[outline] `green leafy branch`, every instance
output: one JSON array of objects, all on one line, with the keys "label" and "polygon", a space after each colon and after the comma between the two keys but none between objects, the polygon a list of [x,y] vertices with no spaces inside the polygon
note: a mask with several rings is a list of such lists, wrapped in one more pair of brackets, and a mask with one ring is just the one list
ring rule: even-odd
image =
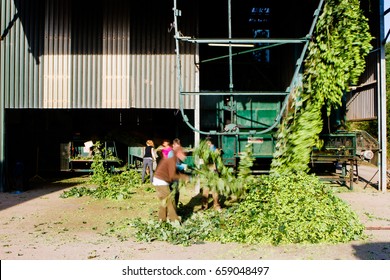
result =
[{"label": "green leafy branch", "polygon": [[251,168],[253,164],[252,149],[252,145],[248,144],[240,157],[238,169],[238,175],[234,172],[233,168],[225,166],[223,163],[219,149],[214,151],[209,148],[207,141],[203,140],[193,152],[195,159],[198,163],[194,171],[200,179],[201,187],[208,187],[211,191],[215,191],[222,195],[227,196],[225,197],[233,196],[238,198],[245,194],[246,182],[250,178],[252,173]]},{"label": "green leafy branch", "polygon": [[329,117],[331,110],[340,106],[342,97],[349,87],[357,83],[359,77],[365,68],[365,58],[372,47],[370,43],[372,37],[369,32],[368,20],[362,13],[359,0],[327,0],[317,23],[313,40],[309,45],[303,76],[303,87],[298,89],[292,101],[291,109],[280,125],[276,149],[270,172],[278,174],[299,170],[308,171],[312,148],[319,145],[319,135],[323,129],[322,112],[325,108]]}]

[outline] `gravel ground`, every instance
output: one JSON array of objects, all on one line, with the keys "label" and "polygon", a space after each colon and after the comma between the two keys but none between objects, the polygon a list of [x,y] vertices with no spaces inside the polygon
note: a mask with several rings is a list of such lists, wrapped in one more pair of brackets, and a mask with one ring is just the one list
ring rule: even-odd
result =
[{"label": "gravel ground", "polygon": [[116,236],[107,234],[110,221],[122,218],[127,215],[131,217],[134,213],[146,213],[156,206],[157,200],[153,197],[149,205],[133,208],[130,202],[119,206],[116,202],[94,200],[89,198],[73,198],[63,199],[59,197],[63,191],[72,187],[72,182],[65,186],[56,182],[42,183],[22,193],[0,193],[0,259],[5,260],[84,260],[88,259],[109,260],[159,260],[163,259],[202,260],[208,259],[221,260],[337,260],[390,260],[390,190],[383,192],[379,191],[372,185],[362,179],[355,183],[353,190],[349,190],[342,186],[335,186],[338,195],[352,207],[366,227],[367,240],[334,245],[328,244],[285,245],[281,246],[275,246],[209,243],[192,245],[187,247],[160,242],[142,243],[131,239],[127,240],[119,240]]}]

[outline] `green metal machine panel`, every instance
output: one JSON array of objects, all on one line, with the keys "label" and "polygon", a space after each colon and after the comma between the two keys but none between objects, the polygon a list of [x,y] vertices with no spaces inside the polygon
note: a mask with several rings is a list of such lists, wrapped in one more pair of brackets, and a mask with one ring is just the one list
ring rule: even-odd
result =
[{"label": "green metal machine panel", "polygon": [[221,142],[222,156],[224,164],[230,166],[236,166],[237,162],[237,155],[238,157],[237,150],[237,141],[236,136],[223,136]]},{"label": "green metal machine panel", "polygon": [[252,144],[252,148],[253,156],[256,158],[272,158],[275,147],[275,141],[272,136],[273,135],[266,134],[266,135],[254,137],[248,137],[246,142]]},{"label": "green metal machine panel", "polygon": [[223,158],[224,164],[232,166],[236,166],[237,163],[242,151],[244,151],[247,145],[251,143],[253,157],[259,159],[269,159],[273,157],[273,153],[275,148],[275,140],[271,134],[266,134],[258,136],[252,137],[247,137],[243,135],[234,135],[230,136],[222,135],[222,144]]}]

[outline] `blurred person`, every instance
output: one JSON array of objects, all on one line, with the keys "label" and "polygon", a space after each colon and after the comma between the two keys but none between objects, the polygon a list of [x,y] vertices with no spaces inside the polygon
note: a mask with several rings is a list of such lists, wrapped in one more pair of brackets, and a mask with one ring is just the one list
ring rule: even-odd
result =
[{"label": "blurred person", "polygon": [[161,202],[158,215],[160,221],[181,221],[176,211],[176,207],[172,198],[171,191],[170,187],[173,182],[181,180],[187,180],[190,178],[188,176],[177,171],[176,164],[178,160],[184,161],[186,157],[184,152],[182,148],[178,148],[174,154],[171,158],[163,158],[159,163],[155,172],[153,179],[153,184],[156,188],[157,196]]},{"label": "blurred person", "polygon": [[[202,209],[204,210],[208,209],[210,188],[207,186],[202,188]],[[217,191],[213,191],[212,193],[213,203],[213,208],[218,211],[220,211],[221,207],[219,201],[219,195]],[[206,142],[209,148],[212,152],[220,154],[220,150],[216,148],[214,144],[211,139],[207,139]],[[211,172],[218,173],[218,171],[217,166],[215,162],[212,162],[208,164],[208,168]]]},{"label": "blurred person", "polygon": [[[182,149],[181,142],[179,138],[175,138],[172,142],[172,150],[169,152],[168,157],[169,158],[173,157],[177,150]],[[178,183],[179,182],[175,181],[170,185],[170,189],[172,192],[175,188],[175,193],[174,204],[176,208],[179,204],[180,192],[178,187]],[[187,166],[183,161],[185,160],[183,160],[177,159],[176,166],[178,172],[184,173],[185,170],[186,172]]]},{"label": "blurred person", "polygon": [[146,170],[149,169],[150,181],[151,183],[153,180],[153,163],[156,159],[156,155],[154,149],[154,142],[151,140],[147,140],[146,142],[146,146],[144,149],[143,163],[142,176],[142,183],[146,182],[145,181],[145,178]]},{"label": "blurred person", "polygon": [[162,153],[163,158],[168,158],[169,153],[172,151],[172,148],[170,144],[170,141],[166,139],[164,139],[162,143],[161,153]]}]

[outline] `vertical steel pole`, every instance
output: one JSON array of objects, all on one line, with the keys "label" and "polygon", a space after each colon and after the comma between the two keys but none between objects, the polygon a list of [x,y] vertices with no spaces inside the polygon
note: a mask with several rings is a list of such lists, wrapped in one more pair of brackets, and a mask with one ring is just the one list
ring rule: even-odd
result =
[{"label": "vertical steel pole", "polygon": [[[230,91],[233,91],[233,73],[232,68],[232,46],[230,42],[229,44],[229,87]],[[230,39],[232,38],[232,34],[231,15],[231,0],[228,0],[228,38]]]},{"label": "vertical steel pole", "polygon": [[[200,127],[200,95],[197,95],[193,98],[195,98],[194,120],[197,131],[194,131],[194,143],[195,147],[199,145],[200,141],[200,132],[199,134]],[[199,82],[200,76],[199,69],[200,68],[196,67],[195,78],[195,91],[198,92],[200,91],[200,86]],[[196,44],[196,63],[199,64],[199,46],[200,45]]]},{"label": "vertical steel pole", "polygon": [[386,69],[385,50],[384,23],[384,1],[380,0],[379,6],[380,40],[379,72],[378,95],[378,116],[378,131],[380,150],[378,165],[379,169],[379,188],[385,193],[387,186],[387,139],[386,135],[387,129],[386,124],[387,120],[386,115]]},{"label": "vertical steel pole", "polygon": [[[3,86],[0,82],[0,192],[4,192],[5,190],[5,134],[5,106],[4,101],[5,103],[4,96]],[[5,69],[3,67],[2,60],[3,56],[2,39],[0,42],[0,81],[4,81],[3,80],[2,76],[4,72],[1,70]],[[1,7],[0,5],[1,13],[1,18],[2,20],[6,18],[5,15],[5,7],[4,7],[6,3],[5,1],[1,1]],[[0,24],[1,27],[3,25],[1,24]]]},{"label": "vertical steel pole", "polygon": [[[230,42],[229,44],[229,91],[232,92],[233,92],[234,87],[233,80],[233,72],[232,53],[232,46]],[[228,36],[230,40],[232,37],[232,33],[231,14],[231,0],[228,0]],[[234,105],[233,95],[231,95],[230,98],[230,119],[232,123],[233,121],[233,103]]]},{"label": "vertical steel pole", "polygon": [[[233,92],[234,88],[233,77],[233,63],[232,46],[230,42],[229,44],[229,92]],[[231,23],[232,17],[231,11],[232,9],[231,4],[231,0],[228,0],[228,35],[229,39],[232,39],[232,21]],[[234,108],[233,110],[235,99],[234,101],[234,97],[231,93],[229,103],[230,101],[230,123],[236,123],[236,120],[234,120]],[[235,142],[234,153],[237,153],[237,147],[236,147],[238,142],[237,135],[235,138]]]},{"label": "vertical steel pole", "polygon": [[[196,107],[194,111],[194,116],[195,128],[190,124],[187,116],[185,115],[184,110],[183,91],[183,87],[181,75],[181,70],[180,45],[179,39],[180,37],[180,33],[178,23],[178,17],[181,16],[181,11],[177,7],[177,0],[173,0],[174,5],[173,10],[174,21],[173,26],[175,34],[174,36],[175,40],[176,65],[177,81],[178,85],[179,97],[179,105],[181,113],[183,117],[183,121],[191,128],[193,129],[194,133],[194,141],[196,146],[199,141],[200,135],[199,131],[200,125],[200,111],[199,113],[200,103],[199,96],[195,96],[195,105]],[[196,90],[200,89],[199,88],[199,72],[197,69],[195,80],[196,85],[195,86]],[[199,51],[197,46],[196,53],[197,59],[199,55]]]},{"label": "vertical steel pole", "polygon": [[177,77],[179,93],[181,94],[182,90],[181,73],[181,64],[179,46],[179,42],[178,37],[180,37],[179,31],[178,28],[178,21],[177,17],[180,15],[180,11],[177,8],[177,2],[178,1],[174,0],[174,5],[173,9],[174,15],[174,21],[175,39],[175,43],[176,61],[176,65]]}]

